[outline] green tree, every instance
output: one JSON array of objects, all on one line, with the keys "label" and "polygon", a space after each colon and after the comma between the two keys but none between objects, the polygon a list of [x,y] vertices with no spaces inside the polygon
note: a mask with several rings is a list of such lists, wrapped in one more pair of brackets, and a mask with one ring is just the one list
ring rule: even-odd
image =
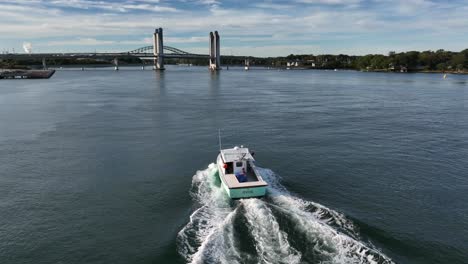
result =
[{"label": "green tree", "polygon": [[466,59],[463,53],[452,54],[451,58],[450,62],[449,62],[452,67],[453,68],[458,70],[462,70]]},{"label": "green tree", "polygon": [[447,64],[445,63],[439,63],[438,65],[437,63],[436,69],[441,71],[445,71],[447,68]]}]

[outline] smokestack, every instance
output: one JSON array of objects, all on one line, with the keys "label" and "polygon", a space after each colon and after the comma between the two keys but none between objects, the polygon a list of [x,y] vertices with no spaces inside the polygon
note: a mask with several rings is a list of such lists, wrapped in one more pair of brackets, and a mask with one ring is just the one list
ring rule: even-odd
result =
[{"label": "smokestack", "polygon": [[32,52],[32,44],[28,42],[24,42],[23,44],[23,48],[26,53],[31,54]]}]

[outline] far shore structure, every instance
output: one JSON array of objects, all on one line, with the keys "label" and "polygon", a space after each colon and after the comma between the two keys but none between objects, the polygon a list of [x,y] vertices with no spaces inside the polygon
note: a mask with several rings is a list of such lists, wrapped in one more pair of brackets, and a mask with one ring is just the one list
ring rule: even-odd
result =
[{"label": "far shore structure", "polygon": [[119,70],[120,66],[131,65],[140,66],[144,69],[152,64],[154,70],[164,70],[166,64],[174,64],[208,66],[209,70],[216,71],[222,69],[222,65],[229,66],[239,66],[247,69],[258,67],[293,69],[338,69],[386,72],[423,72],[446,73],[468,73],[468,49],[457,52],[440,49],[436,51],[426,51],[390,52],[386,55],[378,54],[373,54],[361,56],[340,54],[336,55],[329,54],[319,55],[307,54],[299,55],[291,54],[287,56],[271,57],[261,57],[237,55],[229,55],[221,56],[220,36],[217,30],[208,33],[208,54],[196,54],[173,47],[164,45],[163,28],[156,28],[152,36],[153,40],[152,46],[147,46],[124,52],[115,52],[111,53],[101,52],[48,53],[32,53],[31,43],[23,43],[26,53],[4,52],[0,54],[0,69],[46,69],[50,68],[58,69],[63,66],[79,65],[83,69],[88,65],[97,66],[113,66],[115,70]]}]

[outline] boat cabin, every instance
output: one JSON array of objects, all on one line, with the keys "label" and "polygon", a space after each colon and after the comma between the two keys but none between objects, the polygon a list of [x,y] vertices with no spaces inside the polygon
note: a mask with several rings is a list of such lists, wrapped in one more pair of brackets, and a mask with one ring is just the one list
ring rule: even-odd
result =
[{"label": "boat cabin", "polygon": [[247,148],[239,147],[234,148],[221,150],[221,158],[224,165],[224,175],[234,175],[239,182],[252,182],[259,181],[258,177],[254,171],[254,167],[253,162],[255,161],[252,155]]}]

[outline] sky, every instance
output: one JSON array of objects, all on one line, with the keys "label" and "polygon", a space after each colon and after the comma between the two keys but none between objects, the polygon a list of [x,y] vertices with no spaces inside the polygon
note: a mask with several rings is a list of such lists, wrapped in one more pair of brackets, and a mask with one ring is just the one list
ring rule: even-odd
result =
[{"label": "sky", "polygon": [[164,44],[191,52],[208,53],[208,33],[218,29],[221,39],[221,53],[226,55],[273,56],[285,56],[291,54],[347,54],[351,55],[386,54],[390,51],[433,50],[441,49],[459,51],[468,48],[468,0],[308,0],[273,1],[269,0],[95,0],[0,0],[0,52],[23,52],[23,44],[30,43],[33,53],[48,52],[123,52],[150,45],[154,28],[164,28]]}]

